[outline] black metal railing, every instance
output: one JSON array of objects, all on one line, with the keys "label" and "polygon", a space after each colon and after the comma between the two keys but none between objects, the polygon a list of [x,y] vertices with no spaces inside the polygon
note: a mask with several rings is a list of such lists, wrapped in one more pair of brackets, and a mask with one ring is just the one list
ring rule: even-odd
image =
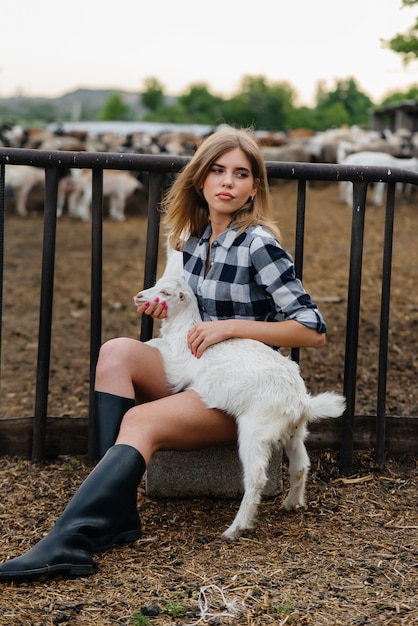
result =
[{"label": "black metal railing", "polygon": [[[157,268],[160,214],[158,208],[166,175],[178,172],[188,161],[187,157],[143,155],[131,154],[74,152],[0,148],[0,337],[1,341],[5,192],[5,175],[8,164],[31,165],[45,169],[45,182],[44,229],[35,403],[33,427],[32,460],[38,461],[44,458],[47,423],[53,294],[54,288],[55,241],[57,213],[57,199],[60,171],[70,168],[87,168],[93,170],[92,191],[91,291],[90,372],[89,455],[93,455],[93,381],[101,340],[103,216],[102,211],[103,189],[103,169],[118,169],[149,173],[147,236],[145,257],[144,286],[150,286],[155,280]],[[418,185],[418,174],[408,170],[312,163],[267,162],[269,179],[284,179],[297,181],[295,240],[295,265],[297,276],[302,279],[307,181],[353,181],[353,203],[349,276],[348,284],[344,374],[344,394],[347,399],[347,408],[342,420],[342,429],[340,441],[340,465],[343,472],[349,471],[352,462],[357,374],[357,365],[364,230],[368,184],[372,182],[388,182],[386,206],[381,294],[376,433],[376,461],[382,464],[385,450],[385,420],[391,272],[396,182]],[[141,339],[146,340],[152,336],[152,319],[144,315],[141,330]],[[299,360],[299,350],[292,350],[292,358]]]}]

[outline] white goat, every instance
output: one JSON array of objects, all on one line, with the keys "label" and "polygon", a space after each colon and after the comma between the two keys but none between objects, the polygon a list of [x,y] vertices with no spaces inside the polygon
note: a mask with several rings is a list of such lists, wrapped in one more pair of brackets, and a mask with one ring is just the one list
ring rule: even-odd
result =
[{"label": "white goat", "polygon": [[[125,217],[124,211],[127,198],[137,190],[143,189],[142,183],[138,180],[129,172],[116,170],[104,170],[103,175],[103,197],[109,197],[109,218],[115,221],[124,221]],[[73,188],[68,197],[68,208],[70,217],[81,219],[83,221],[90,221],[91,217],[92,185],[92,174],[91,170],[83,170],[76,172],[72,171],[73,181]],[[63,203],[59,203],[58,210],[58,217],[61,213]]]},{"label": "white goat", "polygon": [[[341,165],[355,165],[360,167],[367,166],[382,166],[389,169],[393,168],[400,168],[418,172],[418,158],[398,158],[384,152],[363,151],[350,154],[341,160]],[[353,186],[351,181],[340,181],[340,196],[341,200],[351,207],[353,202]],[[385,187],[385,183],[381,182],[375,182],[373,192],[373,203],[377,206],[381,206],[383,202],[383,196]]]},{"label": "white goat", "polygon": [[13,190],[15,201],[16,212],[19,216],[24,217],[28,216],[27,205],[28,197],[31,191],[38,185],[45,186],[45,174],[44,169],[31,166],[9,164],[5,169],[5,187]]},{"label": "white goat", "polygon": [[151,288],[138,293],[133,299],[136,306],[158,297],[168,303],[167,317],[162,321],[160,336],[147,342],[160,351],[163,358],[166,375],[173,392],[188,389],[196,391],[208,407],[221,409],[236,418],[238,426],[238,447],[244,475],[244,495],[238,512],[232,524],[222,535],[229,540],[234,540],[244,531],[254,527],[258,507],[267,478],[267,470],[273,446],[283,446],[289,459],[290,490],[283,504],[286,511],[304,506],[306,480],[310,464],[304,441],[307,435],[307,422],[323,418],[341,416],[345,407],[345,398],[329,391],[312,397],[308,394],[296,363],[260,342],[249,339],[230,339],[210,346],[199,359],[193,356],[187,344],[187,331],[201,320],[195,295],[183,278],[165,275]]},{"label": "white goat", "polygon": [[181,277],[183,276],[183,253],[170,245],[169,238],[167,238],[165,243],[166,259],[166,264],[162,276]]}]

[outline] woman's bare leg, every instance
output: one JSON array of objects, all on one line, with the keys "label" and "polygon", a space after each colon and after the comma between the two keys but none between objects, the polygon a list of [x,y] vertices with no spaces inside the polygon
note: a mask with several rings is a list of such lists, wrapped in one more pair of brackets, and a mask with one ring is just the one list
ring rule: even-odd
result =
[{"label": "woman's bare leg", "polygon": [[95,390],[109,393],[129,398],[135,398],[140,403],[170,395],[170,390],[165,377],[161,355],[156,349],[135,339],[121,337],[111,340],[102,345],[96,369],[95,384]]},{"label": "woman's bare leg", "polygon": [[235,420],[221,411],[214,409],[208,409],[196,393],[189,391],[172,395],[166,380],[161,356],[157,350],[137,340],[128,338],[117,338],[104,344],[101,349],[97,366],[95,390],[135,399],[140,403],[125,414],[116,443],[132,445],[143,455],[147,465],[156,450],[186,450],[197,449],[211,445],[235,443],[238,439]]},{"label": "woman's bare leg", "polygon": [[136,406],[128,411],[124,416],[116,443],[132,445],[144,456],[147,466],[155,450],[190,450],[197,449],[212,445],[220,445],[236,443],[237,439],[237,431],[235,419],[216,409],[208,409],[199,396],[194,391],[187,391]]}]

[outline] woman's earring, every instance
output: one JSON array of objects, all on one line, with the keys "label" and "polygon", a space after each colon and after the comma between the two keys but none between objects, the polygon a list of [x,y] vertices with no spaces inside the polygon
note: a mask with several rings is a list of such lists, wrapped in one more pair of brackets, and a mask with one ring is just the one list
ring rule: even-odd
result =
[{"label": "woman's earring", "polygon": [[249,197],[250,202],[253,202],[255,197],[255,195],[253,195]]}]

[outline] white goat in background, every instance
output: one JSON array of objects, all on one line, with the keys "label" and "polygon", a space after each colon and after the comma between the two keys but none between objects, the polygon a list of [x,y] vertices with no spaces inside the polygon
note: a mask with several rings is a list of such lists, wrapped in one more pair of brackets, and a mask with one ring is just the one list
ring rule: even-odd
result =
[{"label": "white goat in background", "polygon": [[27,206],[28,197],[31,191],[38,185],[45,186],[45,174],[44,169],[26,165],[17,165],[11,164],[6,166],[5,183],[5,189],[12,189],[15,197],[15,201],[16,213],[22,217],[27,217],[28,213]]},{"label": "white goat in background", "polygon": [[[400,168],[418,172],[418,158],[414,157],[410,158],[398,158],[384,152],[364,151],[352,153],[344,157],[340,162],[343,165],[354,165],[359,167],[370,166],[378,166],[388,168],[388,174],[392,168]],[[351,181],[342,181],[339,183],[340,189],[340,199],[351,208],[353,203],[353,185]],[[383,197],[386,184],[382,182],[376,182],[374,185],[372,198],[374,206],[382,206],[383,202]]]},{"label": "white goat in background", "polygon": [[258,507],[267,479],[267,470],[273,447],[283,446],[289,459],[290,490],[283,504],[285,509],[292,510],[304,506],[306,480],[310,464],[304,441],[307,435],[307,423],[326,417],[339,417],[345,409],[345,398],[329,391],[313,397],[308,394],[296,363],[261,342],[249,339],[230,339],[208,347],[199,359],[193,356],[187,344],[187,331],[201,320],[195,295],[183,278],[165,275],[153,287],[138,293],[133,299],[136,306],[158,297],[167,303],[167,317],[162,320],[160,336],[147,342],[159,350],[163,358],[167,378],[174,393],[186,389],[194,390],[208,407],[221,409],[236,418],[238,426],[238,447],[244,475],[244,495],[238,512],[232,524],[222,535],[229,540],[234,540],[244,531],[254,527]]},{"label": "white goat in background", "polygon": [[[73,169],[71,175],[61,181],[62,191],[58,199],[57,214],[59,218],[62,214],[66,196],[68,199],[68,208],[69,216],[87,222],[91,220],[92,186],[92,170],[81,170]],[[103,175],[103,198],[109,198],[109,216],[111,220],[118,221],[125,221],[125,207],[127,199],[137,190],[143,190],[143,184],[138,180],[128,171],[110,170],[104,170]],[[67,189],[63,187],[64,183],[67,183]]]}]

